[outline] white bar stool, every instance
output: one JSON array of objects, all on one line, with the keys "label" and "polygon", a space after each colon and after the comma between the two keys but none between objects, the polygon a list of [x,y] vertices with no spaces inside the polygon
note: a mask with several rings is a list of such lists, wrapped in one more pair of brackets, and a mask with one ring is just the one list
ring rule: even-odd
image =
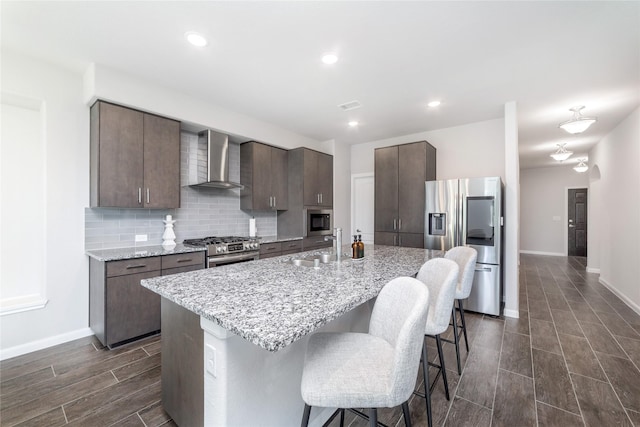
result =
[{"label": "white bar stool", "polygon": [[[310,338],[305,357],[300,391],[305,404],[301,426],[307,427],[312,406],[336,408],[369,408],[369,422],[372,427],[377,425],[377,408],[402,406],[406,426],[411,426],[408,403],[415,385],[429,303],[429,289],[416,279],[401,276],[387,283],[378,296],[372,312],[368,333],[316,333]],[[341,413],[341,426],[344,417]],[[360,415],[365,415],[355,410]]]},{"label": "white bar stool", "polygon": [[460,338],[460,333],[458,329],[460,328],[464,336],[467,353],[469,352],[468,340],[465,319],[464,315],[463,300],[469,297],[472,288],[477,257],[477,251],[473,248],[462,246],[452,248],[446,252],[445,257],[457,263],[459,267],[460,271],[458,278],[458,282],[455,293],[455,299],[458,304],[457,310],[460,314],[461,326],[458,326],[455,303],[452,311],[454,335],[454,341],[443,339],[443,341],[455,344],[457,361],[458,374],[461,375],[461,361],[459,344]]},{"label": "white bar stool", "polygon": [[[428,426],[432,427],[432,416],[430,395],[441,373],[442,375],[446,399],[450,400],[440,334],[447,330],[453,305],[455,290],[457,284],[459,268],[455,262],[444,258],[436,258],[428,261],[423,265],[417,275],[417,279],[427,285],[430,295],[430,305],[424,331],[422,358],[424,389],[424,395],[419,392],[413,392],[426,399]],[[429,362],[426,341],[427,336],[435,338],[437,345],[440,365]],[[432,385],[430,386],[428,370],[429,366],[433,366],[439,369]]]}]

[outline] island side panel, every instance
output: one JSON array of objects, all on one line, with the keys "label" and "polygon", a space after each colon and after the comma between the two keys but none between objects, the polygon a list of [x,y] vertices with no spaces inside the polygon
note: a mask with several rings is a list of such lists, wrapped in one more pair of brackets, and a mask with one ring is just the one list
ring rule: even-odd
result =
[{"label": "island side panel", "polygon": [[[301,398],[300,387],[304,357],[309,335],[276,352],[269,352],[227,331],[211,321],[201,317],[200,323],[204,333],[204,426],[254,425],[269,426],[297,425],[301,422],[304,403]],[[374,300],[370,300],[320,328],[318,332],[342,332],[346,331],[367,332]],[[333,409],[314,408],[311,415],[310,426],[320,426],[332,415]]]}]

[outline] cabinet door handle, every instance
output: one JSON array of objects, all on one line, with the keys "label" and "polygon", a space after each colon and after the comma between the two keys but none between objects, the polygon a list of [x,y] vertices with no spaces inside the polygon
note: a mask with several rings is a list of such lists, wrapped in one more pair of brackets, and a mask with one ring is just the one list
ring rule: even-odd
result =
[{"label": "cabinet door handle", "polygon": [[181,263],[193,261],[192,260],[191,258],[188,259],[180,259],[176,260],[177,263]]},{"label": "cabinet door handle", "polygon": [[134,265],[129,265],[125,268],[128,269],[133,269],[142,268],[146,267],[146,264],[138,264]]},{"label": "cabinet door handle", "polygon": [[320,204],[320,195],[321,194],[317,193],[317,203]]},{"label": "cabinet door handle", "polygon": [[324,203],[323,202],[323,193],[320,193],[320,204]]},{"label": "cabinet door handle", "polygon": [[393,220],[393,230],[395,231],[397,228],[397,222],[395,218]]},{"label": "cabinet door handle", "polygon": [[148,187],[146,190],[146,203],[149,204],[150,202],[150,190]]},{"label": "cabinet door handle", "polygon": [[401,219],[398,219],[398,230],[401,230],[402,226],[402,224]]},{"label": "cabinet door handle", "polygon": [[273,196],[273,208],[276,208],[277,204],[276,200],[276,196]]},{"label": "cabinet door handle", "polygon": [[142,204],[142,189],[140,186],[138,189],[138,203],[141,204]]}]

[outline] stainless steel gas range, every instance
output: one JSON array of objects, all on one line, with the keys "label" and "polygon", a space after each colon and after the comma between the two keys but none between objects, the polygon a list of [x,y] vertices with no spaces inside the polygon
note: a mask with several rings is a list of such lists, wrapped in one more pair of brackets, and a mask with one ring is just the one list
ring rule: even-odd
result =
[{"label": "stainless steel gas range", "polygon": [[186,239],[183,243],[190,246],[207,247],[207,267],[209,268],[224,265],[255,260],[259,259],[259,252],[260,242],[258,238],[253,238],[233,236],[228,236],[224,237],[209,237],[198,239]]}]

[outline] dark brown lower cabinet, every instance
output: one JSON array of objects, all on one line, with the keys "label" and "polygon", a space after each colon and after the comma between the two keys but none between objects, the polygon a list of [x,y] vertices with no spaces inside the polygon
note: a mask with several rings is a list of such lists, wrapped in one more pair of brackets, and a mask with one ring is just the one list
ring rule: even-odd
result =
[{"label": "dark brown lower cabinet", "polygon": [[105,262],[90,258],[89,322],[91,328],[101,343],[109,348],[161,330],[160,296],[140,285],[141,280],[159,276],[190,271],[204,268],[205,252],[192,252],[192,253],[130,259]]},{"label": "dark brown lower cabinet", "polygon": [[325,241],[323,236],[319,236],[315,237],[304,237],[302,243],[303,251],[313,250],[332,247],[333,245],[333,240],[329,239],[330,240]]},{"label": "dark brown lower cabinet", "polygon": [[179,426],[204,426],[204,332],[200,326],[200,316],[164,298],[161,298],[162,322],[161,357],[161,374],[162,404],[163,408]]},{"label": "dark brown lower cabinet", "polygon": [[419,248],[424,248],[424,234],[420,233],[405,233],[383,232],[374,232],[374,238],[375,244]]}]

